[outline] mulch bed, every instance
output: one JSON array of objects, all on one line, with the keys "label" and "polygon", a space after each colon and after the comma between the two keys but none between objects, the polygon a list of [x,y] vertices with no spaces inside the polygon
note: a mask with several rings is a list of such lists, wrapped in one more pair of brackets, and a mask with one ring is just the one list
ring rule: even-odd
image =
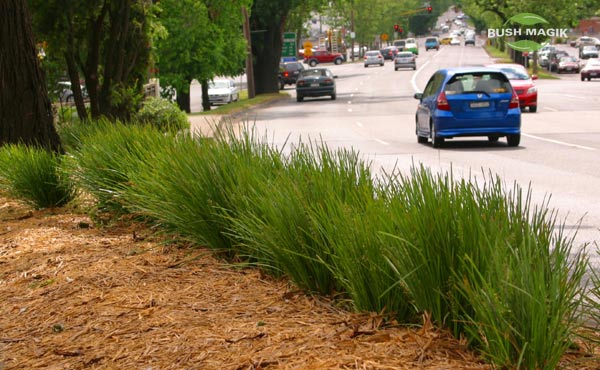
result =
[{"label": "mulch bed", "polygon": [[197,369],[491,369],[474,354],[466,350],[465,344],[432,327],[425,318],[423,327],[407,328],[385,322],[379,315],[349,313],[327,299],[306,296],[286,280],[276,280],[253,269],[241,269],[226,265],[205,249],[177,244],[156,236],[146,226],[129,223],[98,227],[86,215],[67,209],[36,211],[0,197],[0,369],[134,369],[138,370]]}]

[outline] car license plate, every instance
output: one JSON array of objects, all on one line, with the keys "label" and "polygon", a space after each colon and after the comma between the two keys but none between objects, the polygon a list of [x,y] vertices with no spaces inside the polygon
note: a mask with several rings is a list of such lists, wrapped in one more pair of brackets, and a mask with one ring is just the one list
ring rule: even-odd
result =
[{"label": "car license plate", "polygon": [[319,87],[319,83],[313,83],[309,86],[314,87]]},{"label": "car license plate", "polygon": [[482,108],[489,107],[490,105],[490,103],[486,101],[487,102],[471,102],[470,104],[470,108]]},{"label": "car license plate", "polygon": [[570,68],[565,69],[568,71],[571,71],[573,69],[569,67]]},{"label": "car license plate", "polygon": [[592,72],[591,71],[590,76],[595,76],[598,74],[596,72]]}]

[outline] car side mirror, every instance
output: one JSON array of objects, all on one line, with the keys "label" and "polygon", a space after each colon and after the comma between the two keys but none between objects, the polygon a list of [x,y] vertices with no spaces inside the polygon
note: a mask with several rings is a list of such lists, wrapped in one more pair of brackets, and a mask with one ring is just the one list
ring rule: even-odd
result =
[{"label": "car side mirror", "polygon": [[532,80],[537,80],[538,78],[538,76],[534,74],[534,75],[531,76]]},{"label": "car side mirror", "polygon": [[423,93],[415,93],[414,96],[415,99],[421,100],[423,96]]},{"label": "car side mirror", "polygon": [[339,77],[337,75],[333,75],[333,78],[336,79]]}]

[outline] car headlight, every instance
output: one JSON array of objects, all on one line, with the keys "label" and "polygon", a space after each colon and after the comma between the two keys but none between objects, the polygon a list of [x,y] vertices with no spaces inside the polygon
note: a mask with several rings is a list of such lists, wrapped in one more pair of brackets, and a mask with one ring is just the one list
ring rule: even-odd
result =
[{"label": "car headlight", "polygon": [[537,87],[533,86],[534,87],[530,87],[527,91],[527,94],[531,94],[537,92]]}]

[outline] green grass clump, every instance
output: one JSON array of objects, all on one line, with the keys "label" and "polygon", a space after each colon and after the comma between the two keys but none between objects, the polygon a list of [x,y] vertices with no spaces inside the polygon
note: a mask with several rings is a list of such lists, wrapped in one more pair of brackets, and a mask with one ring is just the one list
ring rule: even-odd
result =
[{"label": "green grass clump", "polygon": [[182,130],[189,129],[190,125],[187,114],[183,111],[174,103],[166,99],[154,97],[150,97],[143,102],[141,107],[135,116],[136,120],[142,123],[151,125],[162,132],[177,132]]},{"label": "green grass clump", "polygon": [[235,216],[237,209],[242,206],[232,202],[234,192],[248,192],[259,182],[268,177],[282,167],[279,152],[260,139],[255,132],[246,128],[239,135],[231,130],[216,130],[215,137],[210,139],[186,137],[179,138],[176,145],[165,150],[152,161],[140,167],[131,177],[132,185],[127,192],[127,200],[139,212],[155,217],[166,229],[176,232],[200,245],[223,251],[231,255],[235,254],[233,237],[227,233],[231,218]]},{"label": "green grass clump", "polygon": [[555,222],[545,206],[532,208],[529,196],[524,197],[517,185],[511,193],[504,192],[499,178],[490,178],[482,184],[468,180],[455,181],[450,174],[433,176],[427,169],[413,170],[410,177],[401,176],[388,187],[387,200],[394,211],[388,220],[398,231],[393,238],[399,243],[396,248],[389,250],[390,259],[399,272],[399,276],[406,285],[419,310],[429,312],[436,323],[450,328],[456,336],[463,335],[493,363],[503,368],[518,364],[524,368],[541,369],[553,369],[570,344],[570,338],[580,323],[578,319],[583,292],[582,278],[587,266],[585,257],[572,253],[572,241],[555,232]]},{"label": "green grass clump", "polygon": [[101,212],[113,212],[120,214],[130,212],[123,199],[124,188],[130,186],[130,174],[137,172],[144,162],[149,161],[158,156],[161,151],[173,145],[173,138],[148,125],[125,124],[117,122],[113,123],[105,120],[90,123],[92,126],[79,132],[80,134],[78,148],[70,153],[72,159],[69,163],[70,171],[76,183],[82,190],[96,199],[96,209]]},{"label": "green grass clump", "polygon": [[7,194],[38,209],[61,206],[72,200],[76,194],[74,186],[67,176],[61,169],[62,155],[43,149],[22,145],[5,145],[0,148],[0,189],[4,190]]}]

